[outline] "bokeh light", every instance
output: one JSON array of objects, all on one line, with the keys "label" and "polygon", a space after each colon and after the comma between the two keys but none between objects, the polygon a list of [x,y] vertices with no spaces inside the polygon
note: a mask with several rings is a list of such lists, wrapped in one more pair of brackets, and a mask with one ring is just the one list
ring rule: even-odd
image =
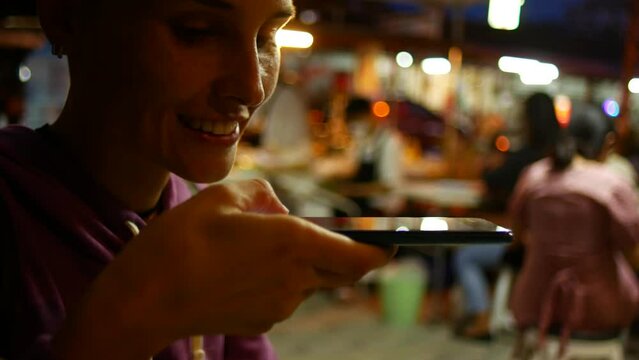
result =
[{"label": "bokeh light", "polygon": [[414,62],[413,56],[408,52],[404,51],[400,52],[396,55],[396,61],[398,65],[399,66],[403,68],[408,68],[412,66]]},{"label": "bokeh light", "polygon": [[281,29],[276,33],[276,42],[279,47],[300,48],[310,48],[314,41],[313,35],[307,32]]},{"label": "bokeh light", "polygon": [[388,103],[384,101],[378,101],[374,103],[373,108],[373,114],[377,117],[381,118],[385,118],[389,116],[390,112],[390,107]]},{"label": "bokeh light", "polygon": [[495,142],[495,146],[497,150],[504,153],[509,151],[511,146],[511,142],[510,141],[506,136],[502,135],[498,137],[497,138]]},{"label": "bokeh light", "polygon": [[320,17],[318,11],[312,9],[308,9],[301,12],[300,13],[298,19],[299,17],[300,22],[306,25],[312,25],[318,22]]},{"label": "bokeh light", "polygon": [[488,23],[491,28],[502,30],[516,30],[519,26],[520,21],[521,7],[524,1],[518,0],[492,0],[489,2],[488,19]]},{"label": "bokeh light", "polygon": [[559,123],[562,128],[566,128],[569,124],[572,111],[572,102],[568,96],[562,95],[557,95],[554,100],[554,104],[556,116]]},{"label": "bokeh light", "polygon": [[603,111],[609,116],[615,118],[619,116],[620,114],[620,107],[618,103],[618,102],[612,99],[608,99],[603,102],[602,107]]},{"label": "bokeh light", "polygon": [[452,66],[449,60],[445,58],[441,57],[435,58],[427,58],[422,61],[421,66],[423,72],[430,75],[444,75],[450,73]]},{"label": "bokeh light", "polygon": [[32,73],[31,69],[27,66],[26,65],[22,65],[19,69],[18,74],[19,80],[24,83],[28,82],[31,78],[32,77]]}]

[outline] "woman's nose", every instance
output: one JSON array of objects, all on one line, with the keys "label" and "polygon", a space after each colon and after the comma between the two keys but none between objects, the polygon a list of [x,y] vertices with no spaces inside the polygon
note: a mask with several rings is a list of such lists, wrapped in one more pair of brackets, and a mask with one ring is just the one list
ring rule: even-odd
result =
[{"label": "woman's nose", "polygon": [[256,107],[264,102],[266,95],[264,80],[268,75],[269,67],[267,62],[274,61],[278,59],[263,59],[255,43],[244,45],[242,48],[228,53],[223,70],[224,74],[216,92],[223,97],[235,99],[245,105],[251,107]]}]

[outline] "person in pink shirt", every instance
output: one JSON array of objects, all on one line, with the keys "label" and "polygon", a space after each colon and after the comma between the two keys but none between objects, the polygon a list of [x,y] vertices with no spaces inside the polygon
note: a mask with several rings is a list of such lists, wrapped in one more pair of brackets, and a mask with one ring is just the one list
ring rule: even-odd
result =
[{"label": "person in pink shirt", "polygon": [[584,106],[575,108],[568,131],[559,142],[554,154],[533,164],[525,170],[516,187],[510,205],[510,214],[513,220],[513,229],[517,237],[526,247],[526,254],[522,270],[516,282],[511,299],[511,305],[518,329],[523,333],[526,329],[539,328],[541,342],[548,331],[558,328],[564,348],[572,332],[591,334],[616,331],[629,325],[639,305],[639,284],[628,261],[636,258],[639,241],[639,217],[636,194],[628,181],[612,171],[601,162],[605,160],[603,147],[608,130],[607,118],[594,107]]}]

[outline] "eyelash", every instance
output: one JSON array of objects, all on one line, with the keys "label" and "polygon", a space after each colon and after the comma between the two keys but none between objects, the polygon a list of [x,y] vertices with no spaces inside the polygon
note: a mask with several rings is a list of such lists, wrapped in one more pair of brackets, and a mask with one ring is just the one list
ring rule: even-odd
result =
[{"label": "eyelash", "polygon": [[[191,45],[207,40],[209,38],[224,35],[224,33],[218,29],[207,27],[204,28],[192,27],[181,25],[173,25],[173,31],[176,37],[177,37],[185,43]],[[275,36],[277,32],[277,28],[264,35],[258,35],[256,42],[258,49],[263,49],[277,46],[276,45]]]},{"label": "eyelash", "polygon": [[176,25],[173,28],[174,34],[181,40],[188,44],[193,44],[214,36],[220,35],[220,32],[212,28],[199,28],[186,26]]}]

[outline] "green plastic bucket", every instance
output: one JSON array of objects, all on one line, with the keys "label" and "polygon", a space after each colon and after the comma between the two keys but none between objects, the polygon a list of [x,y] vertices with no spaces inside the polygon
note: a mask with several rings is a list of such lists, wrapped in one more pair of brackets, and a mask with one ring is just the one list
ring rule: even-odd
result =
[{"label": "green plastic bucket", "polygon": [[426,286],[426,273],[423,267],[417,262],[407,262],[403,263],[395,264],[390,265],[382,271],[380,278],[380,295],[382,314],[382,320],[389,325],[403,327],[408,327],[417,324],[421,309],[424,294]]}]

